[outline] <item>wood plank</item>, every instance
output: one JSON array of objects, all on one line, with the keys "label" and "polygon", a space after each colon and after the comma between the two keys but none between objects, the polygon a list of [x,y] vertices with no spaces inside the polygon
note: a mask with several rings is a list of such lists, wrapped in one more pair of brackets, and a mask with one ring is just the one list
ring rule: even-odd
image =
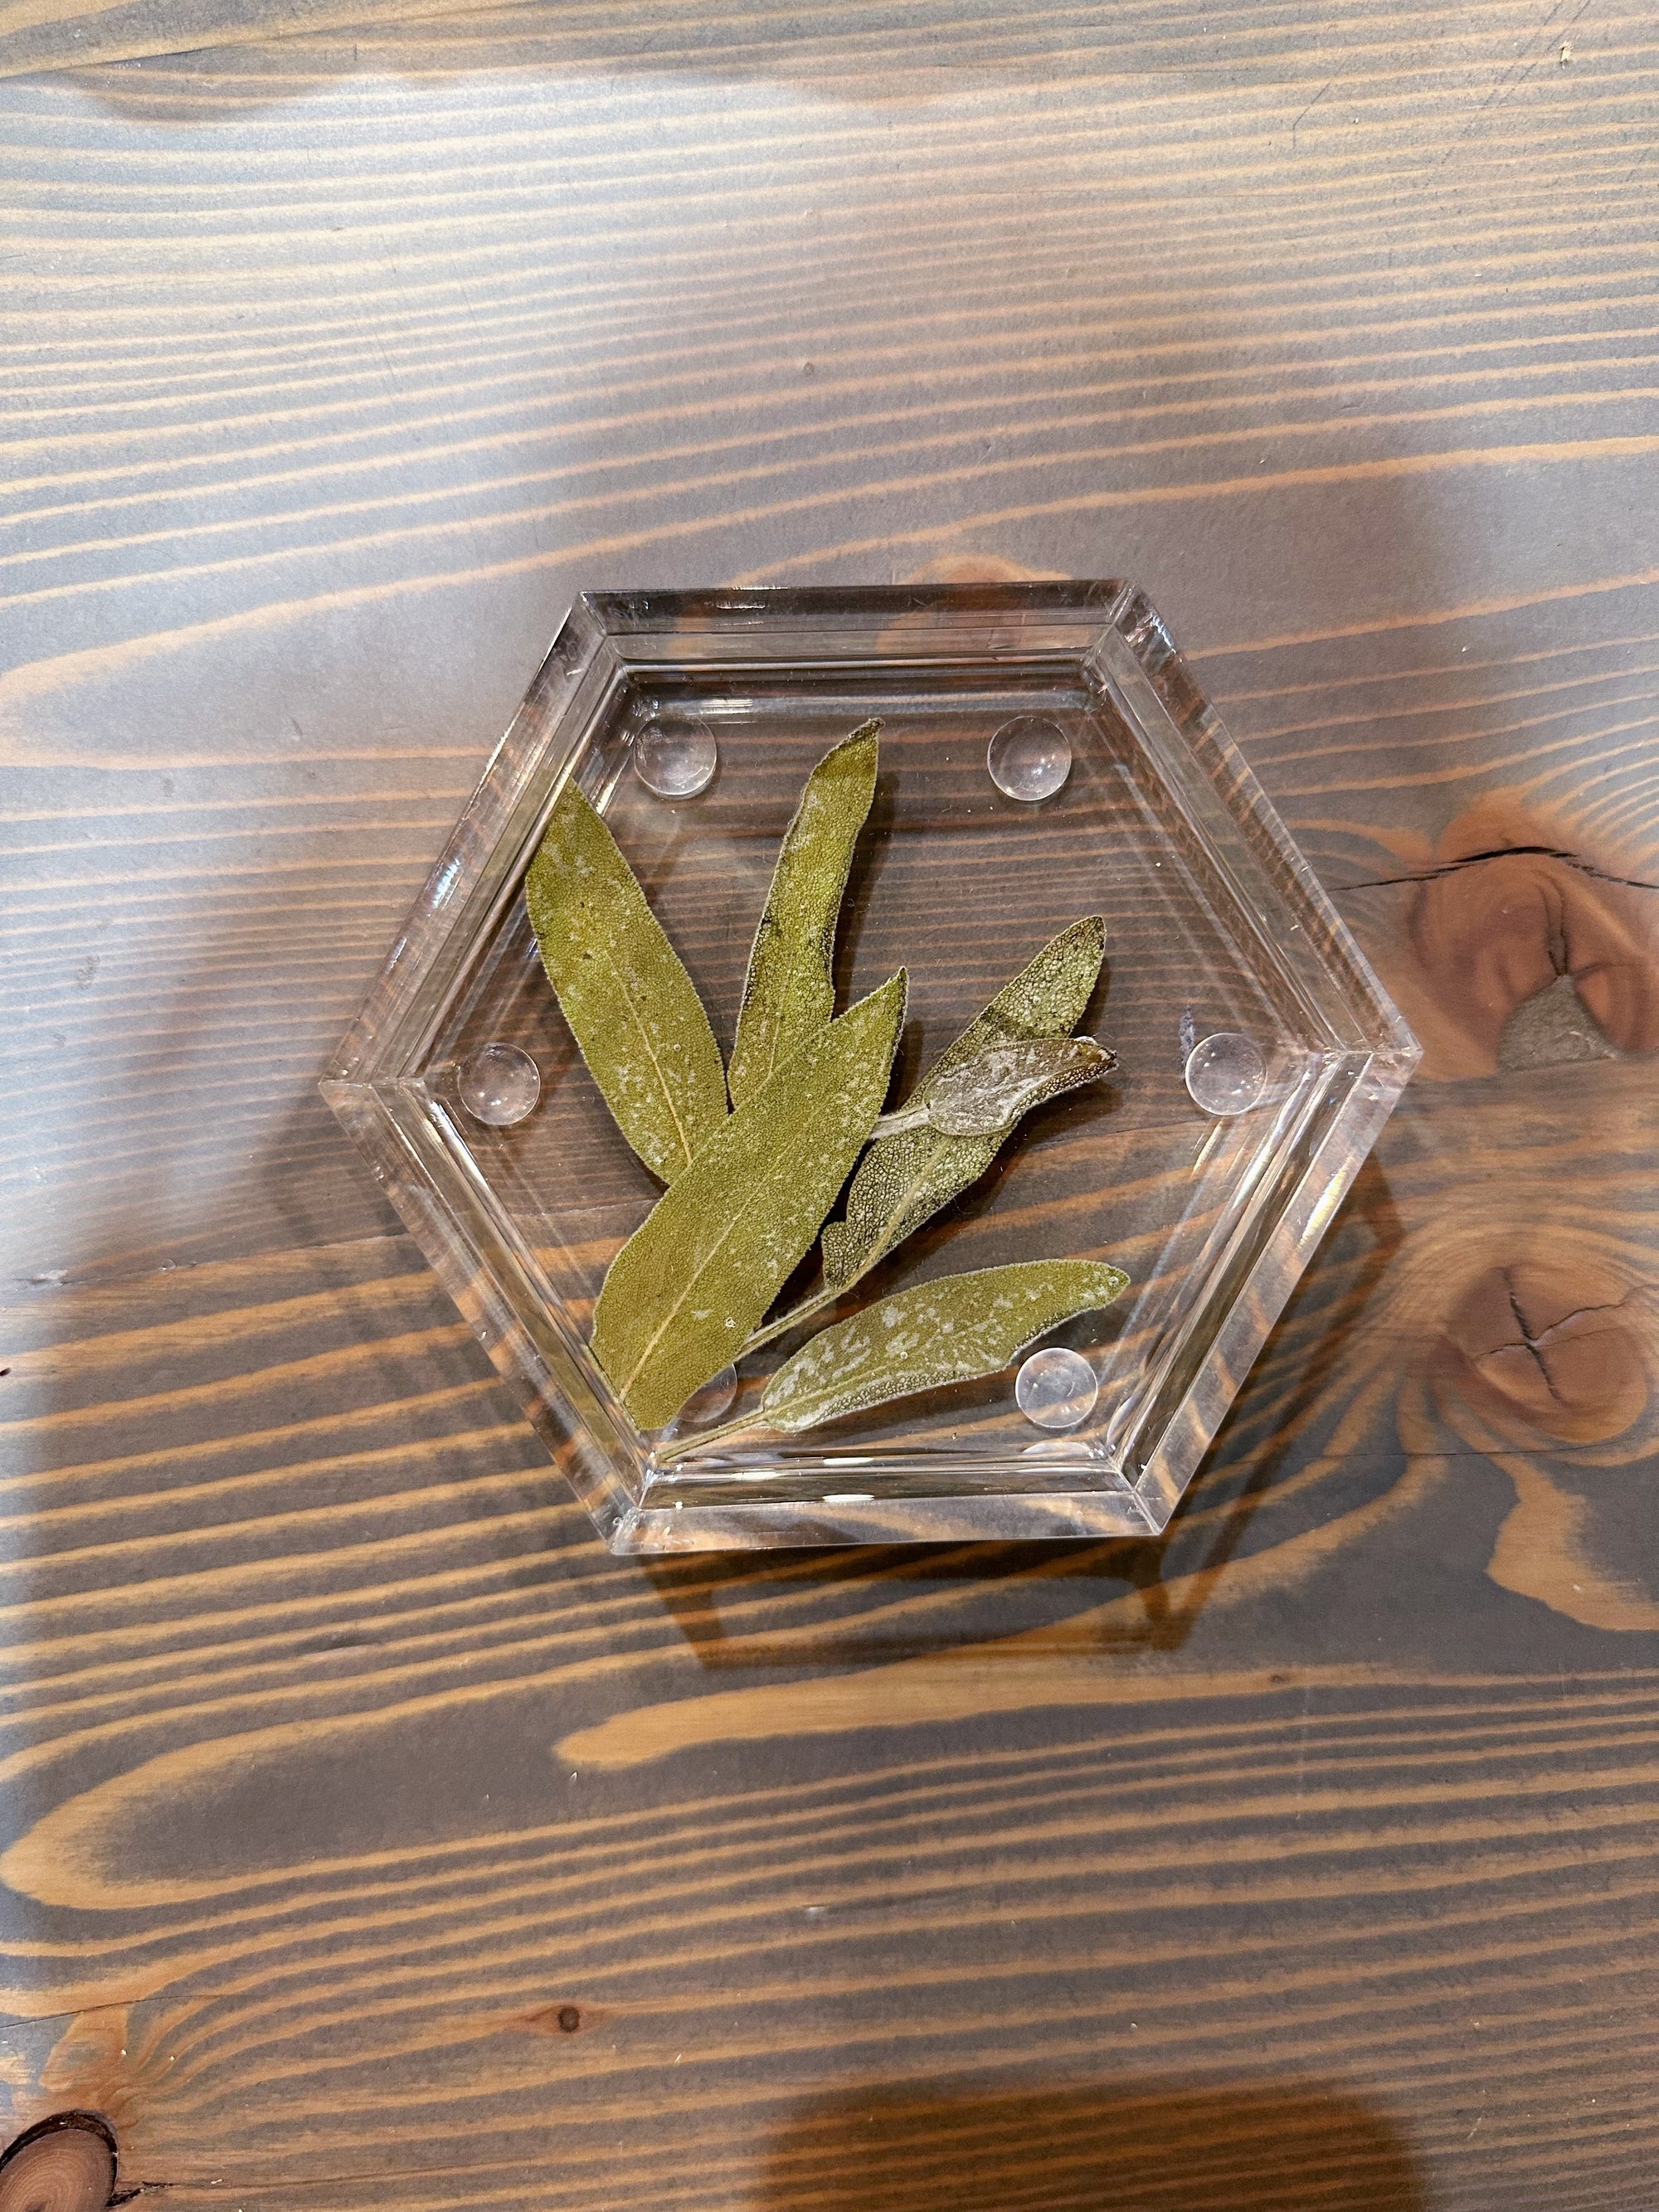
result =
[{"label": "wood plank", "polygon": [[[5,1316],[12,1484],[6,1742],[9,2007],[54,2029],[14,2069],[14,2123],[72,2101],[117,2116],[129,2178],[277,2204],[373,2203],[395,2174],[404,2201],[804,2206],[846,2189],[866,2116],[884,2205],[909,2203],[918,2159],[1001,2176],[1023,2130],[1042,2127],[1040,2171],[1063,2202],[1164,2124],[1192,2113],[1192,2140],[1144,2202],[1282,2204],[1349,2142],[1355,2203],[1479,2202],[1497,2175],[1518,2204],[1603,2203],[1654,2152],[1647,2067],[1659,1572],[1644,1504],[1654,1413],[1592,1443],[1480,1430],[1457,1323],[1468,1281],[1553,1209],[1564,1237],[1613,1190],[1626,1267],[1654,1279],[1654,1126],[1646,1069],[1622,1061],[1492,1079],[1475,1149],[1465,1114],[1399,1121],[1255,1373],[1188,1508],[1159,1544],[641,1562],[606,1559],[404,1239],[274,1255],[27,1298]],[[1287,2185],[1268,2148],[1280,2128],[1304,2144],[1305,2178]],[[1566,1087],[1586,1108],[1576,1151],[1559,1137]],[[1656,1344],[1634,1310],[1626,1351],[1640,1364]]]},{"label": "wood plank", "polygon": [[[9,486],[0,544],[0,742],[9,811],[0,1571],[0,2141],[68,2106],[110,2117],[127,2186],[247,2208],[639,2205],[643,2212],[1087,2205],[1626,2211],[1655,2170],[1652,1705],[1659,1692],[1659,1566],[1646,1488],[1659,1414],[1655,439],[1651,11],[1137,7],[658,8],[641,2],[331,30],[289,9],[279,44],[15,82],[0,90]],[[313,1097],[313,1076],[362,994],[571,592],[590,584],[887,577],[966,567],[1139,576],[1431,1047],[1417,1085],[1267,1346],[1184,1510],[1158,1544],[612,1561]],[[0,15],[0,67],[36,67],[68,38],[240,33],[204,13]]]},{"label": "wood plank", "polygon": [[1651,877],[1652,380],[1656,167],[1640,159],[1654,43],[1644,11],[1599,17],[1564,67],[1522,10],[1322,18],[1316,82],[1299,18],[1152,9],[1111,31],[1066,5],[1019,22],[927,16],[928,96],[895,101],[919,20],[851,7],[797,36],[777,17],[516,13],[17,82],[7,90],[9,481],[0,720],[10,814],[8,1101],[28,1137],[2,1170],[10,1274],[80,1276],[390,1228],[311,1088],[572,592],[596,582],[899,574],[968,553],[1036,568],[1139,574],[1231,711],[1275,799],[1337,884],[1398,872],[1402,829],[1427,848],[1484,788],[1583,793]]}]

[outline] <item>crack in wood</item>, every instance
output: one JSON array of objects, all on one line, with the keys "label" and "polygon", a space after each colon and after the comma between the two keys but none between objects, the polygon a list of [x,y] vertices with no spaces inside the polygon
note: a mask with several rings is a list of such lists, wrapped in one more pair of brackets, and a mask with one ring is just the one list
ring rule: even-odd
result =
[{"label": "crack in wood", "polygon": [[1466,868],[1488,861],[1515,857],[1542,857],[1555,860],[1595,880],[1622,887],[1659,891],[1659,884],[1644,879],[1623,877],[1607,871],[1568,849],[1540,844],[1519,844],[1493,848],[1465,855],[1429,869],[1385,878],[1361,879],[1330,887],[1336,892],[1433,882],[1457,873]]},{"label": "crack in wood", "polygon": [[[1547,1390],[1558,1404],[1565,1401],[1543,1356],[1540,1340],[1534,1336],[1526,1320],[1513,1279],[1511,1269],[1504,1268],[1503,1277],[1510,1310],[1522,1336],[1522,1344],[1534,1360]],[[1499,1349],[1522,1348],[1504,1346]]]}]

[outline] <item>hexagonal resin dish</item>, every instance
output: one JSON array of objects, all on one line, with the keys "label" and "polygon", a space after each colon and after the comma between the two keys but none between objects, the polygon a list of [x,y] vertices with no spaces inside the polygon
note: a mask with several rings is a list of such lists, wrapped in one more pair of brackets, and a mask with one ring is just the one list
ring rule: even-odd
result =
[{"label": "hexagonal resin dish", "polygon": [[[1195,686],[1153,610],[1133,586],[1109,581],[854,590],[590,594],[571,613],[400,936],[323,1090],[614,1550],[1140,1534],[1163,1528],[1261,1345],[1409,1075],[1419,1049]],[[1040,1365],[908,1398],[787,1437],[729,1433],[801,1336],[778,1340],[708,1381],[663,1433],[636,1430],[586,1346],[605,1270],[660,1193],[613,1124],[544,975],[522,887],[559,791],[573,776],[604,816],[730,1048],[751,942],[780,842],[812,764],[868,716],[883,719],[879,782],[846,892],[836,960],[838,1009],[907,967],[910,994],[888,1106],[1042,945],[1081,915],[1106,917],[1107,965],[1080,1027],[1116,1052],[1115,1072],[1031,1112],[979,1181],[902,1244],[817,1325],[932,1277],[1035,1258],[1110,1259],[1132,1278],[1116,1303],[1048,1333]],[[810,1258],[782,1294],[793,1304],[812,1287]]]}]

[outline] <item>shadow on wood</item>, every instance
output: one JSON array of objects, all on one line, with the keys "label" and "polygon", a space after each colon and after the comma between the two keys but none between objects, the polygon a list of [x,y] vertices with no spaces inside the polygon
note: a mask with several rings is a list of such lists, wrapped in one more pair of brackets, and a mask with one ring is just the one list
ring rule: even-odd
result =
[{"label": "shadow on wood", "polygon": [[1084,2085],[1045,2091],[967,2094],[923,2087],[877,2089],[806,2105],[775,2148],[753,2203],[761,2212],[1006,2212],[1015,2205],[1036,2212],[1304,2212],[1340,2203],[1346,2212],[1415,2212],[1425,2203],[1414,2158],[1390,2122],[1346,2092],[1315,2085],[1265,2082],[1200,2089]]}]

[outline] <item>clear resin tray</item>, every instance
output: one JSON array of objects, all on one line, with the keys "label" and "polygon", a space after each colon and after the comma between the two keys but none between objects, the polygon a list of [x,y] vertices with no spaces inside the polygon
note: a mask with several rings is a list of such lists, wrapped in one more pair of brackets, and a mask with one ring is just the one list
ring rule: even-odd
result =
[{"label": "clear resin tray", "polygon": [[[1224,734],[1143,594],[1116,580],[1046,585],[588,594],[570,614],[325,1078],[323,1090],[613,1550],[647,1552],[760,1546],[1144,1534],[1164,1528],[1260,1346],[1408,1077],[1419,1048]],[[799,1339],[757,1351],[659,1432],[636,1430],[587,1347],[606,1267],[661,1194],[612,1121],[547,981],[526,911],[523,882],[566,780],[577,779],[638,878],[730,1050],[750,947],[780,842],[814,763],[871,715],[882,718],[880,779],[848,885],[836,958],[838,1011],[905,967],[910,985],[889,1106],[1045,942],[1083,915],[1105,917],[1107,963],[1080,1027],[1116,1052],[1115,1073],[1030,1113],[981,1178],[907,1241],[818,1324],[933,1277],[1042,1258],[1111,1260],[1132,1279],[1116,1303],[1066,1323],[1006,1370],[785,1437],[728,1433]],[[811,1291],[810,1256],[781,1303]],[[727,1432],[700,1446],[698,1422]]]}]

